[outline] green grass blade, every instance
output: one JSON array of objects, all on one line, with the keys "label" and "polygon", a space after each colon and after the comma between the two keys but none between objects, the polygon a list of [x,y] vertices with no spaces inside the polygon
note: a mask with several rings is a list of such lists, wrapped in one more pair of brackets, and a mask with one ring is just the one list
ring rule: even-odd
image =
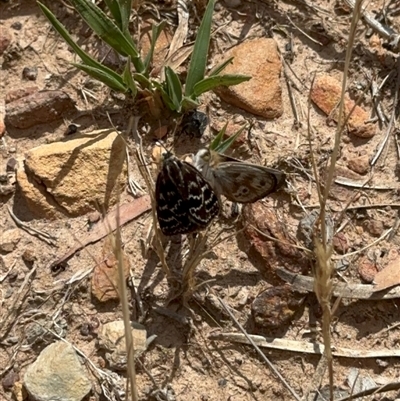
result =
[{"label": "green grass blade", "polygon": [[195,100],[191,98],[184,96],[182,101],[181,104],[181,109],[183,112],[195,109],[201,105]]},{"label": "green grass blade", "polygon": [[175,109],[175,105],[172,100],[168,94],[165,90],[163,86],[158,82],[153,82],[154,85],[157,89],[161,95],[162,99],[164,103],[170,110],[174,111]]},{"label": "green grass blade", "polygon": [[142,88],[151,90],[153,86],[153,84],[145,75],[138,73],[134,73],[132,78],[142,86]]},{"label": "green grass blade", "polygon": [[112,16],[121,30],[123,31],[122,26],[122,20],[121,15],[120,6],[117,0],[104,0],[107,6],[110,11]]},{"label": "green grass blade", "polygon": [[121,29],[124,33],[125,34],[129,34],[130,37],[129,28],[129,23],[132,7],[132,0],[117,0],[119,4],[119,6],[121,17]]},{"label": "green grass blade", "polygon": [[144,61],[144,70],[146,74],[147,74],[150,67],[150,64],[153,58],[154,51],[156,43],[166,24],[166,23],[165,19],[158,24],[153,24],[152,27],[152,33],[149,52],[148,53]]},{"label": "green grass blade", "polygon": [[135,82],[132,76],[131,69],[131,65],[130,58],[128,58],[128,61],[124,69],[124,71],[122,75],[123,81],[128,87],[131,91],[132,97],[136,97],[137,93],[137,87]]},{"label": "green grass blade", "polygon": [[226,122],[226,123],[213,140],[210,145],[210,149],[212,150],[216,150],[222,141],[222,140],[225,135],[228,124],[228,122]]},{"label": "green grass blade", "polygon": [[242,75],[232,75],[228,74],[226,75],[219,75],[206,78],[196,84],[193,91],[196,97],[197,97],[203,93],[213,89],[219,86],[230,86],[239,84],[246,81],[248,81],[253,77]]},{"label": "green grass blade", "polygon": [[208,54],[211,32],[212,17],[215,3],[215,0],[209,0],[208,4],[198,31],[193,50],[187,76],[185,88],[185,96],[193,98],[194,96],[194,88],[196,84],[204,78]]},{"label": "green grass blade", "polygon": [[45,6],[42,3],[38,2],[38,4],[42,11],[53,27],[63,38],[72,48],[76,54],[80,57],[85,64],[95,67],[101,66],[101,63],[98,62],[87,53],[83,50],[75,43],[70,35],[63,25],[59,22],[53,13]]},{"label": "green grass blade", "polygon": [[[217,146],[214,150],[220,153],[225,153],[225,152],[241,134],[246,127],[247,129],[247,124],[242,127],[233,135],[228,138]],[[226,126],[225,129],[226,131]]]},{"label": "green grass blade", "polygon": [[74,7],[86,22],[101,39],[122,55],[126,56],[130,56],[134,59],[139,57],[139,52],[133,44],[133,41],[128,39],[115,23],[102,10],[89,0],[70,0]]},{"label": "green grass blade", "polygon": [[110,75],[110,79],[118,81],[120,78],[119,74],[107,67],[100,63],[89,55],[76,44],[65,28],[56,18],[47,7],[42,4],[39,1],[38,4],[42,11],[54,28],[63,38],[71,47],[78,56],[82,59],[83,63],[91,67],[96,69],[103,70],[104,74]]},{"label": "green grass blade", "polygon": [[222,63],[213,68],[209,73],[209,77],[216,75],[218,75],[226,68],[228,64],[231,64],[234,58],[235,57],[230,57],[230,58],[226,60]]},{"label": "green grass blade", "polygon": [[178,76],[170,67],[166,67],[165,70],[166,81],[166,85],[167,93],[175,107],[174,110],[181,112],[182,90],[182,86]]},{"label": "green grass blade", "polygon": [[102,69],[100,69],[83,64],[79,64],[73,63],[75,67],[85,72],[89,75],[98,80],[102,82],[112,89],[116,91],[124,93],[128,91],[129,87],[125,83],[120,75],[118,80],[114,77],[108,74]]}]

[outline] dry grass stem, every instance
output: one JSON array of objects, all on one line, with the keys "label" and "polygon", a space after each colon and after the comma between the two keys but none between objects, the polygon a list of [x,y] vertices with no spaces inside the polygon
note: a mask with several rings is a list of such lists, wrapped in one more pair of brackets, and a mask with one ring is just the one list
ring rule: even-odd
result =
[{"label": "dry grass stem", "polygon": [[[138,395],[136,381],[134,354],[134,348],[128,301],[126,282],[124,272],[124,261],[122,247],[121,234],[118,221],[116,233],[114,236],[111,236],[112,245],[116,259],[118,260],[118,289],[122,310],[124,324],[127,359],[127,369],[128,377],[126,393],[127,397],[129,393],[128,384],[130,382],[131,392],[131,401],[138,401]],[[119,221],[119,216],[119,215],[116,216]]]},{"label": "dry grass stem", "polygon": [[339,103],[339,111],[334,146],[329,165],[323,193],[319,181],[316,163],[312,146],[310,115],[310,104],[311,100],[309,97],[308,124],[308,138],[310,150],[310,155],[317,187],[320,206],[320,215],[314,227],[313,240],[316,260],[314,268],[314,291],[321,306],[323,312],[322,323],[322,331],[325,348],[324,349],[328,367],[329,375],[330,400],[333,401],[333,389],[334,385],[333,378],[333,361],[332,357],[330,328],[332,319],[331,302],[333,287],[332,277],[334,272],[334,267],[332,259],[332,248],[331,239],[328,234],[328,219],[326,207],[330,191],[332,185],[336,162],[339,154],[341,139],[346,122],[352,111],[346,117],[344,114],[345,104],[344,100],[352,50],[354,45],[356,27],[361,14],[362,0],[357,0],[354,7],[347,48],[343,76],[341,97]]}]

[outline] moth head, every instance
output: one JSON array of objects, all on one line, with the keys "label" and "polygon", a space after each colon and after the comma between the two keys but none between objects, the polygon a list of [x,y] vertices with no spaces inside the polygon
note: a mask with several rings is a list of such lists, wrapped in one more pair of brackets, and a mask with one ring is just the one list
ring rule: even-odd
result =
[{"label": "moth head", "polygon": [[205,149],[200,149],[193,157],[193,163],[195,167],[201,171],[204,166],[208,164],[209,164],[211,158],[211,154],[209,150],[204,148]]}]

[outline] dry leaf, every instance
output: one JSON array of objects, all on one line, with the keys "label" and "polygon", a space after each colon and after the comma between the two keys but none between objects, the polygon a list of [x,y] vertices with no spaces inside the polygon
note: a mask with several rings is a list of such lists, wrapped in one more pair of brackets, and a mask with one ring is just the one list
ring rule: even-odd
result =
[{"label": "dry leaf", "polygon": [[54,267],[59,265],[66,260],[71,257],[74,253],[83,248],[87,245],[98,241],[117,228],[117,217],[119,212],[119,219],[120,227],[147,211],[151,209],[150,195],[145,195],[131,202],[120,205],[115,209],[108,213],[103,220],[96,224],[91,232],[82,238],[77,238],[77,244],[73,247],[65,254],[50,265],[51,270]]},{"label": "dry leaf", "polygon": [[400,284],[400,257],[396,252],[397,257],[390,261],[386,267],[375,275],[374,280],[375,285],[374,292],[382,291],[383,290]]}]

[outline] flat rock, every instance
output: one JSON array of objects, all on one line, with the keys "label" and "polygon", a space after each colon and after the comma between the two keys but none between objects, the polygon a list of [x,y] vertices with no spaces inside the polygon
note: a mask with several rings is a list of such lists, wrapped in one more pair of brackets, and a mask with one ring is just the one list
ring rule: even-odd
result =
[{"label": "flat rock", "polygon": [[282,327],[282,325],[287,324],[292,320],[295,314],[299,309],[304,301],[305,295],[300,294],[292,290],[290,285],[284,284],[286,285],[271,287],[259,294],[253,302],[251,307],[253,319],[258,326],[271,329]]},{"label": "flat rock", "polygon": [[71,98],[65,92],[56,90],[54,91],[46,91],[36,92],[18,99],[7,104],[6,107],[6,117],[5,121],[6,125],[10,125],[16,128],[23,129],[31,127],[40,124],[52,122],[62,117],[65,112],[75,109],[75,104]]},{"label": "flat rock", "polygon": [[[311,91],[311,99],[322,111],[335,121],[337,122],[338,118],[338,105],[341,94],[341,82],[327,75],[323,75],[316,78]],[[371,123],[365,123],[369,118],[369,114],[359,106],[355,106],[355,103],[346,93],[344,97],[345,105],[345,114],[346,116],[351,112],[347,125],[349,133],[362,138],[370,138],[375,135],[376,131],[375,125]]]},{"label": "flat rock", "polygon": [[17,169],[17,183],[30,211],[38,217],[56,218],[63,216],[79,216],[98,209],[106,211],[117,202],[119,193],[123,191],[126,182],[125,143],[116,131],[108,129],[95,131],[89,134],[78,134],[62,141],[44,145],[29,150],[26,154],[25,164]]},{"label": "flat rock", "polygon": [[[263,259],[264,263],[265,274],[271,279],[276,278],[275,267],[283,267],[295,273],[306,273],[309,268],[309,262],[305,254],[295,247],[297,243],[296,239],[292,238],[291,236],[279,220],[272,208],[260,202],[244,205],[242,210],[243,218],[246,223],[244,233],[250,243]],[[260,232],[278,240],[276,241],[272,240],[265,237]]]},{"label": "flat rock", "polygon": [[282,66],[276,43],[273,39],[259,38],[260,39],[248,40],[233,48],[229,51],[224,59],[234,57],[233,62],[224,69],[223,74],[239,74],[251,76],[252,79],[241,84],[228,87],[218,87],[215,91],[223,100],[230,104],[243,109],[253,114],[271,119],[280,117],[283,113],[282,96],[280,77]]},{"label": "flat rock", "polygon": [[24,385],[27,391],[34,400],[39,401],[80,401],[91,391],[91,383],[85,370],[82,366],[77,354],[72,346],[62,341],[58,341],[48,346],[42,351],[37,359],[33,364],[29,366],[24,376]]},{"label": "flat rock", "polygon": [[[100,302],[105,302],[110,300],[119,299],[118,290],[119,275],[118,270],[118,261],[115,255],[111,244],[111,240],[107,237],[103,244],[101,262],[97,264],[93,272],[91,288],[92,295]],[[121,248],[123,262],[124,274],[125,279],[129,278],[130,270],[130,262],[124,251]]]},{"label": "flat rock", "polygon": [[[124,322],[120,320],[118,321],[114,321],[104,324],[101,328],[98,335],[99,343],[99,347],[106,350],[106,357],[112,369],[119,370],[126,370],[127,358],[125,336]],[[135,358],[142,354],[147,348],[147,333],[144,326],[135,322],[131,322],[132,328],[134,355]]]}]

